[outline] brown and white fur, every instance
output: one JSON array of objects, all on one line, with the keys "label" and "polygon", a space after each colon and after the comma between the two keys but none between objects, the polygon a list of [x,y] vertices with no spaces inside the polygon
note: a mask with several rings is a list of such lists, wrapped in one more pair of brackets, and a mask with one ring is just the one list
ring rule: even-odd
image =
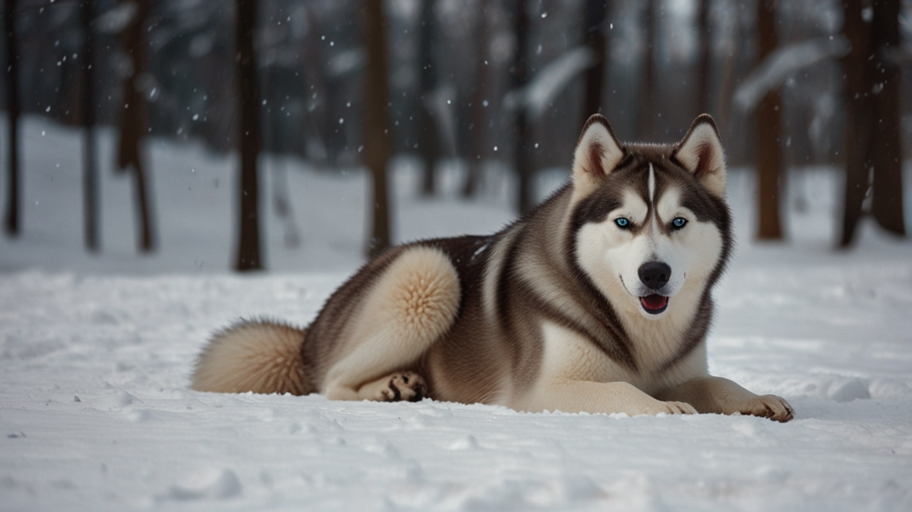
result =
[{"label": "brown and white fur", "polygon": [[723,271],[731,249],[731,218],[725,199],[726,170],[722,146],[711,117],[698,116],[682,141],[675,145],[619,144],[605,118],[595,114],[588,120],[576,148],[571,181],[533,211],[494,235],[426,240],[391,248],[364,266],[331,296],[312,324],[304,330],[268,321],[242,322],[215,335],[198,360],[191,387],[199,391],[322,394],[331,399],[384,401],[432,399],[458,402],[499,404],[519,410],[642,414],[743,413],[788,422],[794,415],[786,400],[772,395],[758,396],[727,379],[708,375],[705,341],[713,310],[711,290]]}]

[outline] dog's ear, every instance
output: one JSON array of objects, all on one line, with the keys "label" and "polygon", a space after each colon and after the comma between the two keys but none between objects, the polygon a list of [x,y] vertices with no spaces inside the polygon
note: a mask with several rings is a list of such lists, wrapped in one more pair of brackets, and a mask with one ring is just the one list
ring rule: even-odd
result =
[{"label": "dog's ear", "polygon": [[726,178],[726,169],[723,150],[717,127],[709,114],[702,114],[696,118],[684,138],[675,148],[673,156],[679,164],[694,175],[710,193],[720,198],[725,198]]},{"label": "dog's ear", "polygon": [[607,120],[601,114],[594,114],[588,120],[583,129],[575,150],[572,176],[574,191],[574,197],[585,197],[601,184],[603,179],[609,175],[623,159],[625,152],[623,148],[617,141]]}]

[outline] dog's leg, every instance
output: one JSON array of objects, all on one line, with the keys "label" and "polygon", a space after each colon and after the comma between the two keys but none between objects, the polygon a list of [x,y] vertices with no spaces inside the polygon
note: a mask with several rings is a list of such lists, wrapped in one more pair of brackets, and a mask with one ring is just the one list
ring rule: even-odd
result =
[{"label": "dog's leg", "polygon": [[685,401],[691,404],[701,413],[710,413],[733,414],[738,413],[764,417],[781,422],[786,422],[794,418],[793,410],[786,400],[774,395],[767,395],[759,396],[745,389],[733,381],[719,377],[708,376],[690,380],[682,384],[664,391],[657,395],[660,399]]},{"label": "dog's leg", "polygon": [[676,401],[660,401],[648,395],[631,384],[624,382],[614,382],[604,383],[570,380],[557,380],[544,385],[540,392],[534,393],[534,398],[521,408],[531,412],[559,410],[565,412],[614,413],[625,413],[631,416],[648,414],[655,415],[660,413],[673,414],[695,414],[697,411],[687,403]]},{"label": "dog's leg", "polygon": [[421,377],[408,371],[435,341],[449,329],[458,311],[460,295],[458,274],[446,255],[437,249],[426,247],[415,247],[406,250],[387,268],[368,293],[363,305],[354,317],[342,320],[353,325],[347,339],[342,341],[347,348],[345,354],[329,368],[321,390],[328,398],[338,400],[369,400],[388,401],[398,399],[417,400],[427,395],[427,387]]},{"label": "dog's leg", "polygon": [[609,413],[625,413],[631,416],[647,414],[695,414],[696,410],[689,404],[675,401],[665,402],[656,399],[626,381],[614,380],[626,370],[606,356],[590,340],[574,330],[549,322],[543,322],[542,329],[544,343],[541,370],[536,384],[505,405],[518,409],[535,412],[544,410],[570,412]]}]

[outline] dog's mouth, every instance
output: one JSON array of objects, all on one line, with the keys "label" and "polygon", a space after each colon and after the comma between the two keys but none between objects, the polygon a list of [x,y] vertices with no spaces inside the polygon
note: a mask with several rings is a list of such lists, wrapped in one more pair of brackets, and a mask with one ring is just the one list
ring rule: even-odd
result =
[{"label": "dog's mouth", "polygon": [[653,315],[662,313],[667,309],[669,297],[657,294],[652,294],[640,298],[641,305],[646,312]]}]

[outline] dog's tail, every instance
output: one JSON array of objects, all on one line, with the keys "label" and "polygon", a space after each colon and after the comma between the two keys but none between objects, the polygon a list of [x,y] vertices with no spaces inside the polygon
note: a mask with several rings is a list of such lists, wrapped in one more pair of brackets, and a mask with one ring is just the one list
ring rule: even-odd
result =
[{"label": "dog's tail", "polygon": [[240,321],[228,328],[215,334],[199,356],[192,378],[191,388],[200,391],[235,393],[251,392],[268,394],[273,393],[309,394],[311,391],[302,352],[302,347],[307,331],[280,323],[263,320]]}]

